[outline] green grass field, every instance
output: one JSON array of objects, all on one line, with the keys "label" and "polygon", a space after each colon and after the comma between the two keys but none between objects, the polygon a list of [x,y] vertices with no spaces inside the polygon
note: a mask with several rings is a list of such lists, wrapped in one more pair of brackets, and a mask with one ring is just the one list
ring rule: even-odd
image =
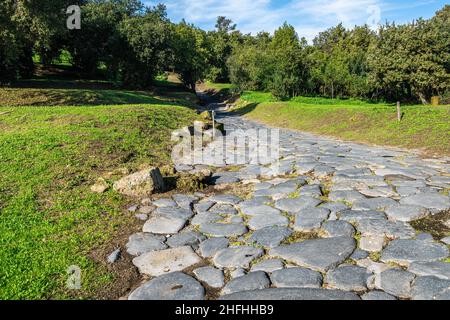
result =
[{"label": "green grass field", "polygon": [[[90,187],[99,178],[119,168],[135,170],[144,164],[161,165],[170,163],[171,142],[170,135],[173,130],[192,123],[197,114],[191,109],[184,106],[194,103],[195,95],[183,91],[173,92],[167,97],[157,97],[142,92],[71,89],[67,90],[51,89],[0,89],[0,290],[0,299],[25,299],[106,297],[98,294],[113,285],[117,275],[107,270],[106,266],[93,258],[92,251],[110,243],[120,231],[134,225],[136,219],[126,209],[130,201],[112,191],[99,195],[91,192]],[[71,264],[82,268],[82,291],[65,290],[66,270]]]},{"label": "green grass field", "polygon": [[288,101],[277,101],[270,93],[254,92],[244,92],[235,110],[244,114],[249,118],[274,126],[283,127],[336,137],[341,139],[381,145],[420,149],[428,156],[450,155],[450,106],[440,106],[406,105],[402,106],[403,117],[401,122],[397,121],[396,106],[392,104],[376,103],[354,100],[345,100],[303,97],[294,98]]}]

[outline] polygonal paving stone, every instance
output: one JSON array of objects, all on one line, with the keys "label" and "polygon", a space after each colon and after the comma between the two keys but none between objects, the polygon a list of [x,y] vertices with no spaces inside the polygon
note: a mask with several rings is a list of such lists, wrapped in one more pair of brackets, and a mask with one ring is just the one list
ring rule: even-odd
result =
[{"label": "polygonal paving stone", "polygon": [[272,207],[265,205],[260,205],[256,206],[250,206],[241,208],[242,213],[249,216],[253,216],[264,215],[262,216],[271,215],[276,215],[281,213],[280,211]]},{"label": "polygonal paving stone", "polygon": [[420,193],[418,194],[403,198],[400,201],[401,204],[410,205],[415,205],[424,207],[428,209],[433,209],[437,211],[444,210],[450,208],[450,197],[436,193]]},{"label": "polygonal paving stone", "polygon": [[355,292],[365,291],[367,288],[367,282],[371,274],[364,268],[356,266],[350,265],[342,265],[336,269],[329,271],[326,276],[326,281],[329,287],[349,291],[357,291]]},{"label": "polygonal paving stone", "polygon": [[266,197],[262,196],[264,197],[257,197],[247,200],[244,201],[238,204],[238,207],[242,210],[246,210],[243,208],[253,207],[257,207],[263,205],[267,205],[267,204],[272,202],[272,200],[270,197]]},{"label": "polygonal paving stone", "polygon": [[420,276],[433,276],[445,280],[450,280],[450,263],[444,262],[437,261],[433,262],[415,262],[409,265],[408,271]]},{"label": "polygonal paving stone", "polygon": [[352,254],[350,258],[355,261],[365,259],[369,256],[369,252],[360,249],[356,249],[353,254]]},{"label": "polygonal paving stone", "polygon": [[343,237],[334,238],[309,240],[300,243],[296,243],[285,246],[281,246],[270,250],[270,255],[276,257],[280,257],[287,261],[291,261],[296,264],[310,268],[321,272],[325,272],[335,267],[347,259],[352,253],[357,245],[353,238]]},{"label": "polygonal paving stone", "polygon": [[362,235],[366,235],[385,236],[391,239],[409,239],[415,237],[416,233],[414,228],[411,227],[408,223],[397,221],[382,220],[366,219],[362,219],[357,222],[357,229]]},{"label": "polygonal paving stone", "polygon": [[308,209],[303,209],[297,213],[296,213],[295,217],[294,230],[303,232],[307,232],[319,229],[321,228],[322,222],[329,218],[330,212],[328,209],[320,208],[306,208]]},{"label": "polygonal paving stone", "polygon": [[195,203],[193,206],[194,210],[198,213],[203,213],[208,211],[211,207],[215,205],[215,202],[209,201],[201,201],[203,202]]},{"label": "polygonal paving stone", "polygon": [[284,265],[283,261],[279,259],[267,259],[269,260],[264,260],[255,264],[251,267],[251,272],[259,271],[263,271],[267,273],[271,273],[277,270],[283,269]]},{"label": "polygonal paving stone", "polygon": [[258,230],[253,233],[249,240],[250,243],[255,243],[261,245],[265,247],[272,248],[276,247],[283,241],[292,234],[292,231],[286,227],[274,226],[263,228]]},{"label": "polygonal paving stone", "polygon": [[203,212],[196,214],[192,220],[191,221],[191,225],[197,226],[210,223],[214,223],[223,219],[223,217],[218,214],[207,212]]},{"label": "polygonal paving stone", "polygon": [[265,272],[261,271],[251,272],[246,275],[234,279],[227,283],[227,284],[222,291],[223,294],[229,294],[237,292],[253,290],[259,290],[267,288],[270,286],[270,282]]},{"label": "polygonal paving stone", "polygon": [[194,270],[193,272],[197,278],[199,280],[205,283],[209,286],[213,288],[222,288],[224,285],[225,278],[224,277],[223,271],[222,271],[210,266],[205,266],[207,267],[202,267]]},{"label": "polygonal paving stone", "polygon": [[392,262],[407,266],[413,262],[427,262],[436,261],[447,258],[449,254],[449,251],[447,247],[443,245],[427,241],[415,240],[394,240],[388,244],[388,246],[382,251],[381,261],[386,262]]},{"label": "polygonal paving stone", "polygon": [[261,248],[257,248],[245,246],[240,247],[232,247],[220,250],[214,257],[213,261],[215,265],[221,268],[248,268],[251,262],[256,259],[262,256],[264,252]]},{"label": "polygonal paving stone", "polygon": [[213,237],[234,237],[243,235],[247,233],[248,231],[247,227],[240,223],[208,223],[204,224],[201,224],[199,229],[201,233],[209,235]]},{"label": "polygonal paving stone", "polygon": [[300,211],[301,210],[308,208],[313,208],[319,205],[322,201],[319,200],[311,197],[304,196],[304,197],[289,199],[285,199],[279,200],[275,202],[275,207],[283,211],[290,213],[296,213]]},{"label": "polygonal paving stone", "polygon": [[383,272],[379,275],[379,280],[375,283],[378,289],[381,289],[386,292],[400,298],[411,298],[411,285],[415,277],[412,273],[405,271],[401,269],[390,269]]},{"label": "polygonal paving stone", "polygon": [[152,276],[159,276],[171,272],[179,271],[196,264],[200,262],[201,260],[190,247],[186,246],[187,247],[182,247],[158,251],[148,252],[134,259],[133,260],[133,264],[139,269],[140,273],[146,274]]},{"label": "polygonal paving stone", "polygon": [[422,276],[417,278],[416,278],[412,286],[411,295],[414,300],[448,300],[448,297],[450,297],[450,280],[446,280],[431,276]]},{"label": "polygonal paving stone", "polygon": [[371,291],[361,296],[362,300],[372,300],[376,301],[376,300],[380,301],[384,301],[397,300],[396,297],[393,296],[385,292],[381,291]]},{"label": "polygonal paving stone", "polygon": [[128,300],[203,300],[205,295],[205,291],[201,284],[193,278],[181,272],[175,272],[158,277],[149,281],[131,293]]},{"label": "polygonal paving stone", "polygon": [[358,200],[362,200],[367,198],[359,192],[357,191],[337,190],[329,193],[328,198],[332,201],[343,201],[347,202],[352,203]]},{"label": "polygonal paving stone", "polygon": [[371,252],[380,252],[383,248],[385,244],[386,240],[384,234],[379,234],[381,235],[365,235],[361,236],[359,243],[359,248],[366,251]]},{"label": "polygonal paving stone", "polygon": [[425,217],[429,213],[424,207],[412,205],[397,205],[395,206],[389,207],[386,211],[387,216],[391,219],[394,220],[407,222]]},{"label": "polygonal paving stone", "polygon": [[248,225],[250,229],[255,230],[259,230],[267,227],[276,226],[280,226],[285,227],[289,225],[289,219],[279,214],[268,214],[266,215],[260,215],[252,217],[248,222]]},{"label": "polygonal paving stone", "polygon": [[143,233],[151,233],[167,235],[168,234],[174,234],[178,233],[182,229],[183,229],[189,219],[173,217],[158,216],[154,216],[145,223],[143,227]]},{"label": "polygonal paving stone", "polygon": [[220,204],[226,204],[235,205],[242,201],[242,199],[234,195],[216,195],[211,197],[210,196],[209,200]]},{"label": "polygonal paving stone", "polygon": [[129,237],[129,240],[126,246],[127,251],[130,255],[137,256],[152,251],[163,250],[167,248],[167,245],[164,243],[166,239],[164,236],[151,234],[147,233],[137,233]]},{"label": "polygonal paving stone", "polygon": [[392,188],[391,186],[377,186],[379,187],[367,188],[368,187],[358,189],[360,193],[364,195],[364,196],[376,198],[377,197],[397,197],[398,195]]},{"label": "polygonal paving stone", "polygon": [[241,300],[245,301],[254,300],[306,300],[304,301],[313,300],[360,300],[360,298],[354,293],[337,290],[331,290],[316,288],[269,288],[269,289],[240,292],[224,296],[223,296],[218,300],[233,300],[237,301]]},{"label": "polygonal paving stone", "polygon": [[329,202],[331,203],[326,203],[319,206],[319,208],[323,208],[327,209],[331,211],[331,213],[338,213],[350,209],[348,206],[342,203],[338,203],[340,202],[335,203]]},{"label": "polygonal paving stone", "polygon": [[236,176],[237,175],[233,172],[223,172],[219,173],[216,173],[212,175],[211,182],[215,185],[220,185],[236,183],[240,181],[240,178]]},{"label": "polygonal paving stone", "polygon": [[172,196],[173,200],[182,208],[188,210],[190,210],[192,205],[194,201],[198,200],[198,198],[192,195],[178,194],[176,194]]},{"label": "polygonal paving stone", "polygon": [[322,226],[322,230],[326,233],[327,237],[341,237],[339,236],[353,237],[355,233],[355,230],[353,226],[349,223],[345,221],[337,220],[335,221],[326,221]]},{"label": "polygonal paving stone", "polygon": [[166,242],[171,248],[186,246],[190,246],[194,249],[198,248],[199,243],[206,239],[207,238],[203,235],[197,232],[193,231],[189,231],[187,232],[183,232],[176,234],[169,238]]},{"label": "polygonal paving stone", "polygon": [[364,211],[346,210],[348,211],[343,211],[337,214],[339,219],[354,224],[361,220],[370,219],[386,220],[386,216],[383,212],[375,211]]},{"label": "polygonal paving stone", "polygon": [[355,210],[384,210],[392,206],[394,206],[398,204],[399,203],[394,200],[389,198],[384,198],[380,197],[382,198],[371,198],[362,200],[358,200],[354,202],[352,208]]},{"label": "polygonal paving stone", "polygon": [[323,196],[322,189],[321,191],[321,186],[317,184],[313,184],[311,185],[306,185],[301,188],[299,192],[301,197],[307,196],[308,197],[319,197]]},{"label": "polygonal paving stone", "polygon": [[212,238],[202,242],[199,247],[199,251],[202,257],[208,258],[212,257],[218,252],[223,249],[227,248],[229,245],[229,240],[225,238]]},{"label": "polygonal paving stone", "polygon": [[238,214],[238,212],[236,208],[232,205],[226,204],[216,204],[211,208],[209,210],[210,213],[215,213],[221,215],[234,215]]},{"label": "polygonal paving stone", "polygon": [[190,219],[193,215],[194,213],[189,209],[180,208],[176,207],[160,207],[155,210],[154,213],[155,216],[161,216],[169,218],[171,218]]},{"label": "polygonal paving stone", "polygon": [[304,268],[286,268],[288,269],[277,270],[273,272],[270,278],[273,285],[278,288],[320,288],[322,285],[322,276],[319,272]]}]

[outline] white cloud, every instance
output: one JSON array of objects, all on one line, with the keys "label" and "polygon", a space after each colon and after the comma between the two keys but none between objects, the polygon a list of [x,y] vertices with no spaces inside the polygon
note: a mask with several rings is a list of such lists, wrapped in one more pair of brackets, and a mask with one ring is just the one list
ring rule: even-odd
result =
[{"label": "white cloud", "polygon": [[[161,2],[166,4],[170,17],[176,21],[184,18],[190,22],[207,29],[213,29],[217,16],[225,16],[233,20],[241,31],[245,33],[256,33],[262,30],[272,32],[285,21],[293,25],[301,36],[311,40],[320,32],[341,22],[348,28],[372,22],[370,8],[374,6],[381,9],[381,17],[383,21],[383,9],[392,10],[391,4],[380,0],[292,0],[283,4],[277,4],[277,0],[165,0],[153,0],[152,3]],[[421,0],[422,4],[428,0]]]}]

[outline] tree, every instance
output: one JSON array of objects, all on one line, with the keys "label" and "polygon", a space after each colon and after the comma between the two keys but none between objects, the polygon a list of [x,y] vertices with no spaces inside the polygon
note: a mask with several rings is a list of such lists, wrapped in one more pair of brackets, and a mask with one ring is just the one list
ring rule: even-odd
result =
[{"label": "tree", "polygon": [[303,92],[306,84],[308,73],[305,51],[306,43],[305,39],[299,39],[294,27],[286,23],[281,27],[275,31],[274,36],[269,46],[269,53],[273,60],[274,66],[274,71],[272,75],[272,80],[270,84],[270,89],[275,96],[281,98],[295,97]]},{"label": "tree", "polygon": [[240,32],[236,30],[236,26],[231,20],[221,16],[219,16],[216,25],[216,30],[208,33],[208,44],[209,56],[208,63],[210,67],[207,77],[214,82],[228,82],[229,78],[227,62],[232,53],[233,49],[241,40],[242,36]]},{"label": "tree", "polygon": [[173,63],[175,71],[180,74],[182,81],[187,88],[195,92],[196,86],[196,82],[203,79],[207,66],[206,33],[199,29],[182,21],[181,23],[173,27],[170,47],[173,52]]},{"label": "tree", "polygon": [[153,81],[156,75],[162,71],[169,53],[169,42],[171,30],[165,12],[160,6],[154,9],[147,8],[145,15],[140,15],[128,17],[121,22],[119,28],[120,35],[124,42],[123,55],[120,60],[120,69],[122,80],[124,85],[138,88],[144,88],[150,85]]}]

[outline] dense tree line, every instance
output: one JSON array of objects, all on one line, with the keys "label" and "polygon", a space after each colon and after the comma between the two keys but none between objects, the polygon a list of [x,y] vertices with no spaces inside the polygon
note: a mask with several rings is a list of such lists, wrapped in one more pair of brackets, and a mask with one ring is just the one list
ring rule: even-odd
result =
[{"label": "dense tree line", "polygon": [[[310,45],[299,37],[292,26],[285,24],[272,34],[262,32],[254,36],[241,33],[232,21],[223,17],[218,18],[215,31],[204,31],[184,21],[176,24],[169,21],[164,4],[146,8],[139,0],[3,0],[0,4],[0,83],[9,83],[18,79],[29,77],[33,72],[33,55],[38,54],[43,64],[48,64],[61,54],[62,50],[69,52],[74,67],[84,74],[95,74],[101,68],[109,80],[134,88],[144,88],[149,86],[156,76],[166,71],[176,71],[187,88],[194,90],[197,81],[206,79],[216,82],[231,82],[240,90],[258,90],[269,91],[279,98],[288,98],[300,95],[319,95],[329,97],[353,97],[369,99],[395,100],[400,99],[421,101],[427,103],[432,95],[447,96],[450,88],[450,6],[446,6],[430,20],[421,19],[405,25],[385,24],[376,33],[367,26],[359,26],[347,31],[341,24],[319,34]],[[65,8],[74,4],[80,5],[82,10],[82,30],[67,30]]]},{"label": "dense tree line", "polygon": [[244,44],[234,49],[229,61],[230,78],[241,90],[259,90],[270,91],[279,98],[287,98],[299,95],[320,95],[328,97],[353,97],[369,99],[396,100],[418,100],[427,104],[433,95],[448,96],[450,88],[450,6],[447,5],[430,20],[419,20],[403,25],[387,24],[382,26],[378,32],[373,31],[367,26],[360,26],[348,31],[341,25],[329,29],[319,34],[314,40],[313,45],[308,46],[304,39],[299,39],[293,27],[286,24],[279,28],[272,37],[266,34],[260,34]]}]

